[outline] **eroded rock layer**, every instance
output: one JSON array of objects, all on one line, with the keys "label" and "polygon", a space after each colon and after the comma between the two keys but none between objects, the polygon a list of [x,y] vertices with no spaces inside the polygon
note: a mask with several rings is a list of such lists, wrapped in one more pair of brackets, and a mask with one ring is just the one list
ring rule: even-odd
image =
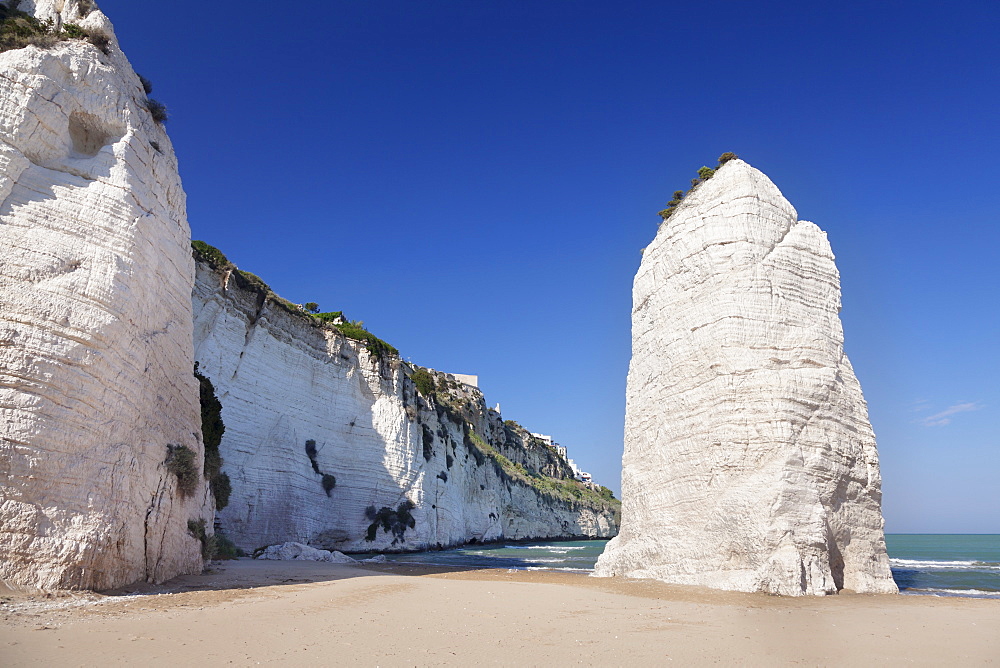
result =
[{"label": "eroded rock layer", "polygon": [[362,344],[298,311],[228,265],[216,267],[199,260],[194,297],[196,358],[201,372],[211,379],[221,404],[225,431],[220,449],[232,484],[231,501],[218,515],[218,526],[240,547],[249,550],[290,540],[333,551],[414,550],[502,539],[612,536],[615,532],[617,504],[572,481],[566,461],[514,423],[505,424],[497,413],[486,408],[482,393],[447,374],[429,371],[435,389],[420,393],[410,378],[417,369],[392,356],[376,357]]},{"label": "eroded rock layer", "polygon": [[141,579],[160,580],[201,569],[200,544],[187,529],[188,520],[211,519],[200,475],[187,495],[178,494],[178,478],[167,467],[168,446],[185,446],[201,461],[198,389],[192,371],[190,290],[193,280],[185,202],[170,141],[148,111],[143,87],[116,43],[109,20],[89,2],[37,0],[19,6],[59,28],[71,21],[109,42],[103,49],[83,39],[67,39],[42,48],[32,45],[0,53],[0,435],[0,580],[16,587],[63,588],[108,588]]},{"label": "eroded rock layer", "polygon": [[597,575],[648,578],[727,589],[794,595],[834,593],[843,588],[862,592],[895,592],[884,544],[879,468],[875,442],[861,389],[843,349],[839,276],[826,235],[813,223],[798,220],[796,212],[766,176],[740,160],[732,160],[687,197],[644,252],[633,290],[633,355],[628,376],[621,531],[598,561]]}]

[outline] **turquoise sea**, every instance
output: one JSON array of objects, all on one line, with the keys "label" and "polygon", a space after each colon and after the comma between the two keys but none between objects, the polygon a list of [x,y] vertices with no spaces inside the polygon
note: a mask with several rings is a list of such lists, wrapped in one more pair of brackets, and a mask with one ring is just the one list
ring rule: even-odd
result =
[{"label": "turquoise sea", "polygon": [[[889,534],[886,538],[893,575],[902,593],[944,596],[965,596],[1000,599],[1000,535]],[[608,541],[604,540],[516,543],[466,546],[461,548],[432,552],[386,555],[390,562],[420,563],[482,568],[508,568],[528,570],[554,570],[587,573],[591,571]]]},{"label": "turquoise sea", "polygon": [[942,596],[966,596],[986,598],[1000,598],[1000,534],[886,534],[886,540],[893,576],[902,594],[926,594]]}]

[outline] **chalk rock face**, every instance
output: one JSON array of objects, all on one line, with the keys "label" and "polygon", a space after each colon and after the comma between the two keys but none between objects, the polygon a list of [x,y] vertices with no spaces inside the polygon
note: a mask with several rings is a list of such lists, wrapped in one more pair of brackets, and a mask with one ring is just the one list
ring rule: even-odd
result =
[{"label": "chalk rock face", "polygon": [[826,235],[813,223],[798,220],[794,209],[765,175],[740,160],[732,160],[686,198],[644,253],[633,291],[633,355],[628,376],[621,531],[599,559],[596,575],[646,578],[726,589],[792,595],[836,593],[840,589],[868,592],[895,592],[884,543],[879,469],[874,437],[861,389],[843,349],[839,276]]},{"label": "chalk rock face", "polygon": [[[407,366],[396,358],[377,359],[366,347],[285,306],[233,269],[219,269],[199,260],[194,296],[196,358],[201,372],[211,380],[220,401],[225,429],[220,448],[233,487],[229,505],[218,513],[218,524],[242,550],[294,540],[327,550],[357,551],[378,550],[409,551],[488,540],[613,535],[617,529],[613,505],[548,495],[508,475],[489,452],[502,453],[509,466],[520,465],[540,473],[570,471],[564,461],[543,445],[523,443],[528,435],[505,426],[499,414],[487,409],[481,391],[434,371],[439,388],[437,401],[418,394]],[[326,487],[330,475],[336,485]]]},{"label": "chalk rock face", "polygon": [[187,531],[187,520],[212,519],[200,475],[192,494],[179,495],[176,476],[167,469],[168,446],[187,446],[201,462],[198,386],[193,376],[191,293],[193,271],[184,198],[169,138],[146,109],[143,88],[115,40],[109,20],[89,2],[22,1],[19,8],[59,23],[73,22],[111,39],[106,53],[84,40],[65,40],[45,50],[32,46],[0,53],[0,438],[0,580],[15,587],[62,588],[107,588],[142,579],[158,581],[201,569],[200,543]]}]

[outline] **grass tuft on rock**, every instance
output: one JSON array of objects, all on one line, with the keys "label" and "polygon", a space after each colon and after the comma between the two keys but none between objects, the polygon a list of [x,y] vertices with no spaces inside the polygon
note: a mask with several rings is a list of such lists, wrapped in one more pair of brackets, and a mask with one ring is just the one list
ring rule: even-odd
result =
[{"label": "grass tuft on rock", "polygon": [[183,445],[178,446],[168,445],[168,453],[166,461],[167,469],[177,477],[179,493],[184,497],[188,497],[196,491],[201,470],[196,460],[194,451]]}]

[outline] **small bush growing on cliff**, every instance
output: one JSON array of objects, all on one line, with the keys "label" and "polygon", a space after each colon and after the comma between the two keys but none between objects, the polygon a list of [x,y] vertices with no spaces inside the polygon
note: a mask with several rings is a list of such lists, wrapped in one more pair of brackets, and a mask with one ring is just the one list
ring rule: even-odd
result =
[{"label": "small bush growing on cliff", "polygon": [[0,52],[22,48],[32,45],[41,48],[50,48],[59,42],[72,39],[88,41],[107,54],[110,41],[106,36],[90,32],[75,24],[66,24],[58,31],[51,19],[40,21],[29,13],[16,9],[19,2],[12,0],[7,4],[0,4]]},{"label": "small bush growing on cliff", "polygon": [[410,500],[405,500],[394,510],[388,507],[383,507],[376,512],[373,505],[366,508],[366,517],[372,521],[366,532],[366,541],[371,542],[376,539],[379,527],[394,536],[393,545],[405,540],[404,536],[406,529],[415,527],[415,521],[410,511],[416,507]]},{"label": "small bush growing on cliff", "polygon": [[331,496],[331,491],[335,488],[336,484],[336,478],[332,474],[324,473],[322,475],[322,479],[321,484],[328,497]]},{"label": "small bush growing on cliff", "polygon": [[178,489],[182,496],[190,496],[196,490],[200,471],[196,461],[194,451],[184,445],[176,446],[168,445],[168,452],[166,463],[168,470],[176,476],[178,481]]},{"label": "small bush growing on cliff", "polygon": [[317,459],[317,449],[315,440],[310,439],[305,442],[305,451],[315,473],[320,474],[322,473],[319,467]]},{"label": "small bush growing on cliff", "polygon": [[218,534],[208,535],[206,528],[206,523],[204,519],[197,520],[188,520],[187,527],[189,532],[201,542],[201,551],[203,560],[207,561],[219,557],[220,545],[224,539],[228,544],[226,550],[234,550],[240,553],[234,556],[227,556],[222,558],[235,558],[235,556],[243,556],[242,552],[238,550],[232,542]]},{"label": "small bush growing on cliff", "polygon": [[429,398],[434,396],[436,389],[436,383],[434,377],[425,369],[419,368],[411,374],[410,378],[414,382],[419,393],[425,397]]},{"label": "small bush growing on cliff", "polygon": [[193,372],[199,383],[202,429],[204,448],[204,475],[209,481],[211,490],[216,502],[216,510],[223,510],[228,504],[232,489],[230,477],[220,471],[224,463],[220,451],[220,447],[225,428],[222,418],[222,405],[215,392],[214,386],[208,377],[199,372],[199,365],[196,361]]},{"label": "small bush growing on cliff", "polygon": [[317,457],[318,453],[315,439],[310,439],[305,442],[305,451],[310,461],[313,471],[322,477],[320,481],[326,495],[330,498],[332,490],[336,487],[336,476],[322,471],[319,466]]},{"label": "small bush growing on cliff", "polygon": [[206,523],[204,519],[200,519],[198,520],[188,520],[187,525],[188,531],[196,538],[204,542],[206,535]]},{"label": "small bush growing on cliff", "polygon": [[239,548],[221,530],[217,530],[214,535],[216,546],[215,554],[213,558],[218,559],[232,560],[247,556],[245,552]]},{"label": "small bush growing on cliff", "polygon": [[146,109],[149,111],[154,121],[161,124],[165,123],[169,119],[169,114],[166,107],[163,103],[151,98],[147,98],[145,102]]},{"label": "small bush growing on cliff", "polygon": [[228,474],[221,472],[211,480],[211,486],[212,492],[216,502],[216,511],[221,510],[228,506],[232,491],[232,485]]},{"label": "small bush growing on cliff", "polygon": [[326,323],[335,323],[340,320],[343,320],[344,316],[342,311],[337,311],[333,312],[314,313],[315,317]]},{"label": "small bush growing on cliff", "polygon": [[153,89],[152,82],[141,74],[136,74],[144,91],[147,96],[152,93]]},{"label": "small bush growing on cliff", "polygon": [[318,303],[314,302],[308,302],[302,307],[305,311],[311,314],[318,314],[320,307]]},{"label": "small bush growing on cliff", "polygon": [[422,424],[423,455],[426,461],[428,461],[433,457],[434,451],[433,452],[434,436],[433,431],[426,424]]},{"label": "small bush growing on cliff", "polygon": [[614,494],[612,490],[608,488],[603,486],[599,486],[597,490],[598,495],[602,498],[606,500],[610,501],[615,499]]},{"label": "small bush growing on cliff", "polygon": [[705,166],[701,167],[698,171],[698,177],[691,180],[691,187],[687,192],[679,190],[673,192],[673,197],[668,203],[667,207],[659,211],[658,214],[664,222],[674,213],[677,207],[687,195],[701,184],[714,176],[716,169],[729,161],[738,157],[735,153],[727,152],[719,156],[718,167],[715,169]]}]

